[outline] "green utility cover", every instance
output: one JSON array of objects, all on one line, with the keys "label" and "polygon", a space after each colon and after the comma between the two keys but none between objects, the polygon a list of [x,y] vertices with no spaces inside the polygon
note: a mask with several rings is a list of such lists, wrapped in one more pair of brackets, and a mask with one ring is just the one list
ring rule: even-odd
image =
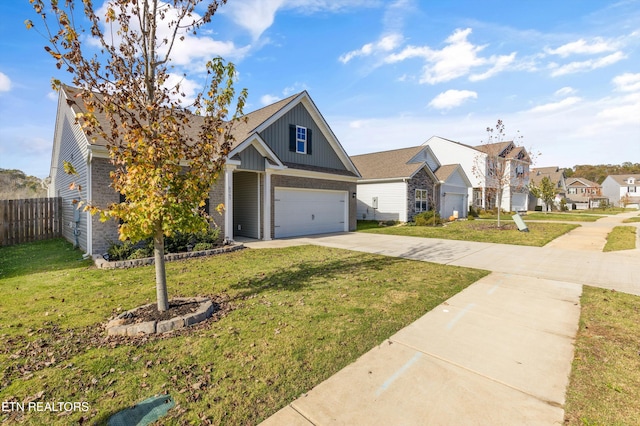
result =
[{"label": "green utility cover", "polygon": [[108,421],[108,426],[145,426],[156,421],[167,414],[168,411],[175,406],[175,402],[170,395],[161,394],[147,399],[131,407],[121,411],[110,417]]}]

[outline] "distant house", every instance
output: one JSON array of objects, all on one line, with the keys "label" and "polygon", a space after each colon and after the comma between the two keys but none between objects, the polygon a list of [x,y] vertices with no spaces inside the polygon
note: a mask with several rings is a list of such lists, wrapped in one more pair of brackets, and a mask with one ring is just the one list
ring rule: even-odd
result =
[{"label": "distant house", "polygon": [[[307,92],[304,91],[245,115],[246,119],[234,130],[235,142],[227,158],[223,172],[210,191],[208,203],[224,237],[231,240],[239,236],[265,240],[309,234],[356,230],[356,182],[360,175],[334,134]],[[103,207],[119,202],[121,196],[111,188],[109,174],[112,169],[105,140],[89,138],[76,120],[76,114],[85,111],[80,97],[74,97],[79,90],[71,87],[63,87],[59,96],[50,175],[49,195],[63,197],[63,210],[64,236],[90,254],[103,254],[111,242],[118,239],[118,223],[113,220],[101,223],[97,217],[77,210],[72,202],[79,197]],[[63,172],[63,161],[69,161],[78,172],[78,176],[69,176]],[[69,190],[69,184],[74,181],[82,186],[82,194]],[[224,213],[221,218],[212,208],[224,203]]]},{"label": "distant house", "polygon": [[567,186],[567,204],[570,209],[583,209],[596,208],[600,207],[602,202],[606,202],[608,201],[607,197],[602,194],[601,187],[599,184],[584,178],[579,178],[571,177],[566,180]]},{"label": "distant house", "polygon": [[510,182],[503,187],[502,199],[499,204],[503,210],[512,211],[526,211],[528,206],[528,200],[529,166],[531,162],[527,151],[522,147],[517,146],[511,141],[474,146],[464,144],[436,136],[435,135],[422,144],[430,147],[437,158],[444,164],[460,164],[473,186],[469,190],[469,201],[474,207],[488,209],[496,207],[498,203],[495,189],[487,179],[488,172],[493,167],[491,157],[495,154],[504,165],[507,174],[510,178]]},{"label": "distant house", "polygon": [[365,220],[392,220],[404,222],[412,221],[416,214],[434,209],[445,219],[451,216],[466,217],[468,209],[468,192],[472,185],[460,164],[441,165],[429,146],[413,147],[353,156],[352,160],[362,176],[357,182],[357,218]]},{"label": "distant house", "polygon": [[608,175],[602,184],[602,194],[607,197],[611,203],[617,206],[631,208],[640,208],[640,174],[629,174],[625,175]]},{"label": "distant house", "polygon": [[[552,166],[550,167],[534,168],[530,170],[529,179],[531,185],[539,186],[544,178],[546,177],[550,179],[556,189],[556,194],[554,202],[554,206],[558,207],[562,199],[566,198],[567,189],[566,182],[566,177],[563,169],[562,169],[557,166]],[[544,203],[541,199],[530,196],[529,199],[529,210],[535,210],[535,207],[544,205]]]}]

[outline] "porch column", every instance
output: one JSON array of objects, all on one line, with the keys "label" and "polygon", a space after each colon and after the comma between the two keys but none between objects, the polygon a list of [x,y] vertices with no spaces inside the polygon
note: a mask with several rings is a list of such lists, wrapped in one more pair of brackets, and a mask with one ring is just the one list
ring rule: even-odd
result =
[{"label": "porch column", "polygon": [[233,241],[233,172],[237,166],[227,164],[224,171],[225,187],[224,201],[225,211],[224,215],[225,219],[224,233],[224,237],[226,240]]},{"label": "porch column", "polygon": [[271,229],[271,212],[272,202],[271,193],[272,195],[271,186],[271,180],[272,170],[266,167],[265,171],[264,194],[263,193],[264,198],[263,207],[264,207],[263,222],[263,239],[267,241],[272,240]]}]

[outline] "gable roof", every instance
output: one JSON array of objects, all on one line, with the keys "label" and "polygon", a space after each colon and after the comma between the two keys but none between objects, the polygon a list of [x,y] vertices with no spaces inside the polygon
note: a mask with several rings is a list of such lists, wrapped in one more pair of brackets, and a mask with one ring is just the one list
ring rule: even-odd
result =
[{"label": "gable roof", "polygon": [[[255,138],[257,133],[263,130],[299,103],[304,105],[348,171],[355,176],[360,176],[357,169],[324,119],[306,91],[303,91],[244,115],[234,124],[231,130],[234,139],[229,158],[238,153],[237,148],[250,138]],[[66,103],[72,110],[74,114],[86,112],[86,108],[82,100],[79,96],[82,90],[63,84],[61,94],[65,99]],[[190,121],[185,130],[194,141],[198,141],[199,124],[204,120],[203,116],[189,114]],[[107,146],[107,142],[100,135],[93,135],[87,138],[90,145],[98,146],[102,149]],[[102,123],[108,123],[106,114],[96,112],[95,117]],[[271,151],[267,157],[271,163],[282,164],[279,159],[275,159]]]},{"label": "gable roof", "polygon": [[359,171],[363,179],[410,178],[421,169],[426,166],[424,162],[410,162],[411,160],[428,147],[424,146],[419,146],[352,156],[351,159]]},{"label": "gable roof", "polygon": [[622,175],[611,175],[607,176],[607,179],[611,178],[612,180],[621,186],[626,186],[627,184],[627,179],[629,178],[633,178],[634,180],[634,184],[636,184],[640,185],[640,174],[624,174]]},{"label": "gable roof", "polygon": [[451,175],[451,174],[459,168],[461,168],[462,167],[458,164],[451,164],[447,165],[444,165],[438,168],[434,173],[438,180],[442,181],[446,181]]},{"label": "gable roof", "polygon": [[584,178],[580,178],[572,177],[571,178],[567,178],[566,183],[567,187],[572,186],[577,186],[590,187],[599,188],[602,186],[594,182]]},{"label": "gable roof", "polygon": [[535,168],[531,169],[529,175],[530,182],[538,186],[544,177],[548,177],[552,183],[556,185],[563,180],[564,176],[564,171],[557,166],[547,167]]}]

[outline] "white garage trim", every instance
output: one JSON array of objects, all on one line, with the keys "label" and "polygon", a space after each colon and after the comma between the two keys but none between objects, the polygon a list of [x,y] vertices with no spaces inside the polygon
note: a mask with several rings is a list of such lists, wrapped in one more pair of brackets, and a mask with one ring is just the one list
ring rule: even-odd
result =
[{"label": "white garage trim", "polygon": [[280,187],[274,187],[274,238],[283,238],[296,236],[348,231],[348,191],[322,190]]}]

